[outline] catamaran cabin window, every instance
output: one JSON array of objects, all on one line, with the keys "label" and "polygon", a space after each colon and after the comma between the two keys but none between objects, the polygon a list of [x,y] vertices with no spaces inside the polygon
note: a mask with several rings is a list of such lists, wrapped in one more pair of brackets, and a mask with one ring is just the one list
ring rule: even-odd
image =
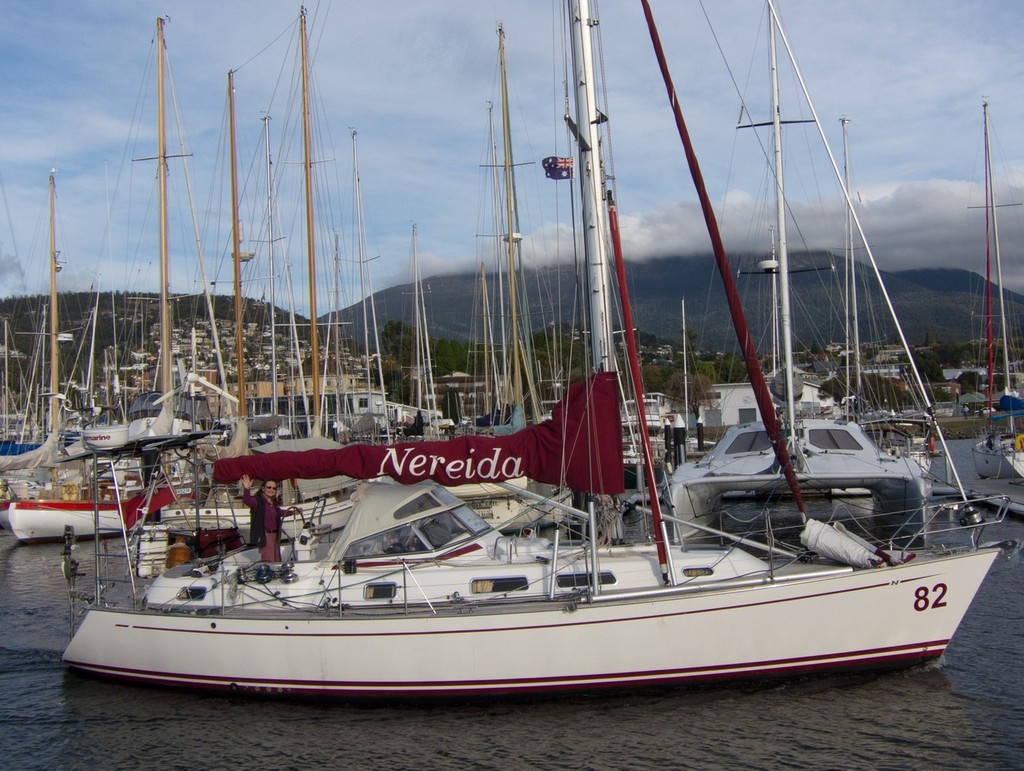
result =
[{"label": "catamaran cabin window", "polygon": [[745,431],[735,438],[726,450],[727,455],[749,452],[758,452],[771,449],[771,443],[765,431]]},{"label": "catamaran cabin window", "polygon": [[830,450],[836,449],[841,450],[860,450],[864,448],[851,433],[841,429],[810,429],[808,439],[811,444],[819,449]]}]

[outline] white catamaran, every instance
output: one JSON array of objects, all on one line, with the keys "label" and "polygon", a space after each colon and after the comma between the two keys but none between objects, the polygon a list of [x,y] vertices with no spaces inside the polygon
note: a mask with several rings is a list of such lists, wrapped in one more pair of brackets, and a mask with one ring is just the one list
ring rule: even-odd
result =
[{"label": "white catamaran", "polygon": [[[784,465],[773,451],[770,422],[774,422],[777,408],[788,433],[787,450],[802,489],[827,493],[848,491],[871,494],[876,512],[897,516],[904,511],[909,519],[921,513],[931,493],[931,480],[910,453],[881,448],[862,424],[852,420],[804,416],[798,408],[804,385],[794,363],[789,256],[787,245],[787,207],[784,186],[782,129],[777,56],[778,39],[786,40],[772,4],[768,2],[768,37],[770,61],[772,130],[775,219],[773,233],[777,258],[763,263],[776,280],[783,363],[772,379],[772,399],[758,404],[762,420],[729,427],[713,449],[697,460],[680,464],[672,473],[672,500],[677,516],[709,523],[726,495],[742,493],[766,496],[784,494],[788,488]],[[855,218],[853,207],[830,150],[832,166],[843,189],[848,217]],[[727,294],[735,292],[732,277],[725,271],[721,272]],[[805,88],[804,96],[820,132],[820,125]]]}]

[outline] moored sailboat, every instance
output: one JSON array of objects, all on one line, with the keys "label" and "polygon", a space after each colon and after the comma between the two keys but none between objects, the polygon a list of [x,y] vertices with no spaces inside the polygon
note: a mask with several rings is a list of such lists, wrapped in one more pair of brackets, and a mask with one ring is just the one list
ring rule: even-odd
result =
[{"label": "moored sailboat", "polygon": [[[521,477],[603,496],[622,492],[619,385],[610,333],[609,297],[602,295],[592,308],[592,376],[573,385],[550,419],[505,437],[461,437],[450,442],[351,447],[323,453],[241,457],[218,461],[215,474],[221,482],[299,468],[307,475],[391,476],[404,485],[370,481],[358,491],[350,522],[337,541],[321,550],[314,544],[283,564],[261,562],[251,550],[180,565],[139,588],[96,578],[95,601],[85,610],[63,657],[73,669],[120,680],[230,693],[353,698],[439,698],[550,694],[616,688],[625,689],[907,665],[940,657],[1000,549],[979,544],[981,515],[964,509],[965,539],[954,546],[956,522],[945,524],[941,548],[920,547],[909,553],[871,547],[837,533],[845,548],[828,550],[828,527],[811,528],[815,552],[743,539],[700,547],[669,537],[669,527],[655,527],[656,541],[599,547],[595,512],[557,507],[577,525],[544,537],[532,532],[509,537],[490,528],[440,485]],[[596,132],[596,94],[590,36],[596,21],[586,0],[567,0],[579,129]],[[609,223],[599,145],[592,133],[580,151],[587,227]],[[607,263],[587,251],[594,295],[607,285]],[[788,462],[778,426],[770,427],[781,464]],[[659,526],[657,502],[652,501],[652,520]]]},{"label": "moored sailboat", "polygon": [[[988,102],[983,103],[984,120],[986,268],[986,320],[989,424],[984,435],[971,448],[976,472],[983,478],[1016,479],[1024,478],[1024,442],[1015,427],[1024,407],[1019,395],[1012,391],[1007,318],[997,217],[997,207],[992,176]],[[992,297],[991,268],[995,263],[999,305],[1000,337],[1004,343],[1002,365],[1005,378],[1004,392],[998,401],[1001,414],[992,414],[995,401],[994,332],[993,323],[996,313]]]},{"label": "moored sailboat", "polygon": [[80,459],[72,461],[61,446],[62,429],[59,366],[59,323],[57,287],[57,275],[60,270],[55,228],[56,187],[54,171],[49,176],[49,327],[49,435],[41,447],[23,454],[0,459],[0,468],[11,474],[5,483],[11,497],[0,510],[0,526],[12,533],[19,543],[28,544],[58,541],[63,538],[65,525],[74,525],[79,538],[90,538],[98,532],[113,534],[120,531],[121,515],[112,490],[112,485],[120,485],[126,499],[143,487],[137,469],[123,466],[113,469],[105,478],[93,480],[90,467]]}]

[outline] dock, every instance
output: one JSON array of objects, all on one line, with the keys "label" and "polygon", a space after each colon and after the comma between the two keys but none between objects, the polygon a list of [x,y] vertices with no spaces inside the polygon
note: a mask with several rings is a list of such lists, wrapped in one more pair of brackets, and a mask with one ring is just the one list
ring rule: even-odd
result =
[{"label": "dock", "polygon": [[[1005,497],[1009,499],[1008,513],[1016,517],[1024,518],[1024,479],[968,479],[963,481],[964,488],[969,498],[988,498]],[[940,497],[951,497],[960,495],[955,486],[948,484],[938,484],[933,485],[933,496]]]},{"label": "dock", "polygon": [[969,495],[982,497],[1005,496],[1010,500],[1008,513],[1015,516],[1024,518],[1024,479],[973,479],[965,481],[965,487]]}]

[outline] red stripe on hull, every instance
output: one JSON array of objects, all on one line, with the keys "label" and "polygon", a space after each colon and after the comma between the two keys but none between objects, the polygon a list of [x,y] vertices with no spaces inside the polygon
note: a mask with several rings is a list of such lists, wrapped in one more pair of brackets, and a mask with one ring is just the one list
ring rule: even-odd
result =
[{"label": "red stripe on hull", "polygon": [[87,674],[140,684],[270,695],[288,695],[325,698],[459,698],[520,694],[525,696],[554,695],[583,691],[628,690],[692,685],[699,686],[775,678],[782,679],[813,675],[887,670],[911,667],[940,657],[948,644],[948,640],[866,651],[850,651],[820,656],[646,672],[631,672],[500,681],[485,680],[468,682],[376,683],[252,680],[244,684],[227,678],[149,672],[111,667],[95,667],[66,660],[68,666]]}]

